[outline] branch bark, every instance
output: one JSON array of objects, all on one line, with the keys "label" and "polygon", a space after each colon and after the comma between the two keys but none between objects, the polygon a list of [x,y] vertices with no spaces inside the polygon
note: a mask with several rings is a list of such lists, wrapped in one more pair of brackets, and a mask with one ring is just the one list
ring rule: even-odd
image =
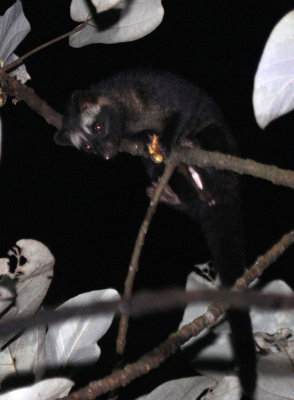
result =
[{"label": "branch bark", "polygon": [[290,170],[285,170],[272,165],[263,164],[250,159],[242,159],[238,157],[217,152],[206,151],[199,148],[197,149],[192,149],[180,147],[178,149],[178,156],[181,161],[189,165],[196,165],[200,167],[215,167],[216,169],[229,170],[240,174],[244,174],[269,181],[274,184],[288,187],[294,189],[294,171]]},{"label": "branch bark", "polygon": [[44,118],[48,124],[52,125],[59,130],[62,128],[62,115],[58,113],[52,108],[42,99],[37,95],[33,89],[22,83],[8,74],[7,74],[0,68],[0,85],[5,93],[9,96],[14,97],[16,101],[22,100],[26,102],[29,107],[31,108]]},{"label": "branch bark", "polygon": [[[153,216],[157,208],[161,194],[173,173],[178,163],[174,154],[172,153],[170,158],[166,165],[164,172],[157,185],[153,196],[151,200],[145,217],[138,233],[128,271],[127,277],[125,281],[125,285],[123,298],[127,300],[131,297],[135,278],[137,272],[139,267],[139,260],[148,230]],[[123,313],[120,320],[116,346],[117,355],[122,356],[125,348],[129,317],[128,313]]]},{"label": "branch bark", "polygon": [[[178,147],[176,150],[178,160],[189,165],[196,165],[200,167],[213,167],[217,169],[230,170],[239,174],[244,174],[267,180],[274,184],[288,187],[294,189],[294,171],[281,169],[275,166],[263,164],[250,159],[242,159],[238,157],[217,152],[212,152],[199,149],[190,149],[187,147]],[[29,106],[43,117],[47,122],[55,127],[59,130],[62,128],[62,115],[58,113],[36,94],[34,90],[23,84],[0,69],[0,85],[6,94],[16,98],[16,100],[24,100]],[[120,151],[128,152],[133,155],[143,156],[148,157],[143,148],[138,145],[126,140],[123,140],[120,147]]]}]

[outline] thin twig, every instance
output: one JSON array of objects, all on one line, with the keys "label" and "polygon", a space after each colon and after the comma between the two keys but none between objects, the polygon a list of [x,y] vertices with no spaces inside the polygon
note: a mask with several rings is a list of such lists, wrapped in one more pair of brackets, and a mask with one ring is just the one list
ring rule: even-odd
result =
[{"label": "thin twig", "polygon": [[[100,395],[127,385],[135,379],[147,373],[156,368],[170,356],[179,350],[180,346],[186,342],[192,337],[196,336],[205,328],[214,324],[227,308],[222,305],[216,304],[210,305],[205,313],[169,336],[164,342],[150,352],[144,355],[135,362],[131,364],[127,364],[124,368],[100,380],[91,382],[86,387],[72,393],[62,400],[92,400]],[[242,291],[257,277],[282,254],[294,242],[294,231],[284,235],[281,240],[277,243],[265,254],[259,257],[250,269],[238,280],[231,290],[234,291]]]},{"label": "thin twig", "polygon": [[[139,267],[139,260],[146,236],[153,216],[156,210],[162,192],[173,173],[177,165],[176,159],[172,153],[170,158],[166,165],[164,172],[157,185],[151,200],[146,214],[139,231],[137,237],[129,266],[127,277],[125,281],[125,285],[123,298],[127,299],[131,298],[135,277]],[[128,325],[129,315],[126,313],[121,316],[116,344],[117,355],[122,356],[125,348]]]},{"label": "thin twig", "polygon": [[23,63],[23,61],[32,55],[49,46],[73,34],[82,30],[87,24],[88,26],[88,20],[86,20],[86,21],[79,25],[75,28],[72,30],[53,39],[31,50],[25,54],[9,64],[6,65],[1,69],[5,72],[14,69],[19,65]]},{"label": "thin twig", "polygon": [[7,348],[10,360],[11,366],[13,370],[14,374],[18,375],[18,370],[16,366],[15,359],[13,356],[10,346],[7,347]]}]

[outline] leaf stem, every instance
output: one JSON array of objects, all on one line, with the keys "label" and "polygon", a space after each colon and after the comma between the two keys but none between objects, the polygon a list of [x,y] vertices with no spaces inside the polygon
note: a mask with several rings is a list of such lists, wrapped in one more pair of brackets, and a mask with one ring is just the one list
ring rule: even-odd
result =
[{"label": "leaf stem", "polygon": [[13,62],[3,67],[2,70],[6,72],[10,70],[14,69],[19,65],[26,59],[32,55],[45,48],[81,30],[88,24],[88,20],[86,20],[86,21],[76,27],[72,30],[57,37],[31,50]]}]

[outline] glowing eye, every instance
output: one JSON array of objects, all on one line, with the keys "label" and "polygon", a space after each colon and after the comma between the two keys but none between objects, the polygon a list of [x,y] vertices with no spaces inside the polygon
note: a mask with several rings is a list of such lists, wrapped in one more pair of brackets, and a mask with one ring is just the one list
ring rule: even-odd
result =
[{"label": "glowing eye", "polygon": [[85,145],[85,149],[87,152],[91,152],[93,149],[91,145],[87,145],[86,147]]},{"label": "glowing eye", "polygon": [[96,122],[96,123],[93,124],[93,128],[95,130],[93,131],[100,132],[103,130],[103,125]]}]

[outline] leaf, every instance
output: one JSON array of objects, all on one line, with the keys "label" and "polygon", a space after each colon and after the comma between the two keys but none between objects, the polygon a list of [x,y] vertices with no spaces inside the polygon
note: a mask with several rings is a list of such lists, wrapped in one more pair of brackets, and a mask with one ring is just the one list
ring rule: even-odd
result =
[{"label": "leaf", "polygon": [[28,387],[22,388],[8,392],[0,396],[0,400],[55,400],[61,397],[67,396],[67,395],[75,383],[70,380],[65,378],[55,378],[42,381],[34,385]]},{"label": "leaf", "polygon": [[[272,334],[278,331],[277,335],[273,335],[273,340],[278,346],[275,353],[270,353],[266,356],[259,356],[258,371],[258,386],[255,400],[265,400],[294,399],[293,361],[294,355],[294,342],[287,339],[287,335],[283,335],[284,331],[289,332],[294,331],[294,319],[292,311],[274,311],[269,314],[268,310],[264,311],[256,308],[252,308],[251,315],[254,332],[258,331],[268,332]],[[209,333],[217,334],[212,343],[208,343],[208,346],[204,346],[203,335],[198,347],[199,336],[191,341],[185,347],[185,354],[189,355],[195,368],[202,373],[211,375],[220,382],[211,393],[207,393],[202,400],[239,400],[240,396],[240,387],[238,378],[235,376],[225,376],[226,370],[213,370],[209,367],[213,366],[213,362],[217,361],[228,361],[233,357],[229,339],[229,330],[226,323],[222,322],[208,330],[206,330],[205,339],[209,339]],[[277,280],[271,282],[263,288],[262,293],[277,293],[286,295],[292,293],[291,289],[285,282]],[[191,273],[188,278],[186,286],[187,290],[194,290],[204,285],[209,288],[215,287],[215,283],[209,283],[195,273]],[[190,305],[185,309],[184,318],[181,324],[190,322],[196,315],[200,315],[205,311],[206,305],[197,303]],[[205,368],[202,368],[201,361],[206,361]],[[280,336],[281,340],[277,340]]]},{"label": "leaf", "polygon": [[216,381],[212,378],[201,376],[193,377],[185,378],[169,381],[161,385],[154,390],[149,394],[138,398],[137,400],[193,400],[197,399],[207,390],[213,389],[216,385]]},{"label": "leaf", "polygon": [[[11,72],[8,74],[19,80],[24,84],[27,80],[31,79],[30,75],[28,73],[24,64],[23,64],[19,66]],[[14,53],[9,56],[6,63],[7,64],[11,63],[19,58],[18,57],[18,56]]]},{"label": "leaf", "polygon": [[234,376],[225,376],[220,382],[214,389],[206,394],[203,398],[203,400],[239,400],[241,392],[238,378]]},{"label": "leaf", "polygon": [[[25,37],[29,33],[31,29],[30,25],[24,14],[21,1],[17,0],[15,4],[8,9],[3,16],[0,16],[0,59],[2,59],[5,65],[6,65],[18,58],[13,52]],[[12,71],[11,75],[15,76],[23,82],[23,83],[30,78],[26,71],[25,66],[21,66]]]},{"label": "leaf", "polygon": [[40,366],[44,365],[45,353],[45,342],[46,326],[38,326],[37,328],[25,332],[16,340],[9,346],[12,355],[13,355],[17,371],[18,374],[25,373],[31,373],[37,376],[41,376]]},{"label": "leaf", "polygon": [[[87,20],[91,15],[87,2],[87,0],[72,0],[70,8],[70,14],[72,19],[79,22]],[[96,9],[96,12],[99,13],[103,12],[113,7],[122,0],[91,0],[92,3]]]},{"label": "leaf", "polygon": [[[206,289],[215,290],[220,287],[220,282],[218,277],[214,279],[212,278],[209,264],[207,263],[196,265],[196,272],[192,272],[188,275],[186,283],[186,291],[201,290]],[[179,327],[180,327],[191,322],[196,318],[200,316],[205,312],[206,312],[207,308],[210,303],[209,301],[205,302],[200,302],[192,303],[188,304],[184,311],[184,315]],[[198,338],[204,335],[205,329],[197,336]]]},{"label": "leaf", "polygon": [[[16,294],[15,284],[14,282],[8,275],[4,274],[2,275],[0,272],[0,311],[1,315],[15,300]],[[2,260],[6,260],[6,264],[8,259],[0,259],[0,269],[1,267],[1,262]]]},{"label": "leaf", "polygon": [[[90,21],[88,25],[83,29],[70,36],[69,44],[73,47],[81,47],[89,44],[98,43],[114,43],[132,41],[145,36],[151,32],[161,23],[164,13],[164,11],[160,0],[137,0],[132,2],[131,6],[124,10],[121,8],[124,2],[118,2],[114,8],[122,9],[122,15],[118,22],[114,24],[109,28],[102,31],[98,31],[94,23]],[[85,21],[88,14],[83,10],[78,18],[75,16],[76,20],[81,21]]]},{"label": "leaf", "polygon": [[258,365],[258,386],[256,400],[267,400],[290,399],[294,400],[294,388],[293,369],[293,365],[289,359],[287,354],[279,352],[280,353],[271,353],[265,356],[261,356]]},{"label": "leaf", "polygon": [[44,298],[52,281],[53,273],[53,268],[55,260],[47,246],[42,243],[32,239],[23,239],[16,242],[16,246],[14,249],[14,253],[18,261],[16,270],[15,270],[17,297],[17,315],[22,317],[33,314],[38,309]]},{"label": "leaf", "polygon": [[[101,351],[96,342],[104,335],[110,326],[114,317],[114,313],[100,313],[94,316],[88,317],[81,316],[52,326],[50,326],[46,338],[46,348],[47,366],[52,367],[66,367],[70,365],[77,365],[96,362],[100,358]],[[71,299],[59,307],[58,310],[68,307],[72,307],[89,304],[96,301],[100,301],[113,300],[119,297],[118,293],[113,289],[105,289],[82,294]]]},{"label": "leaf", "polygon": [[43,372],[41,367],[45,365],[45,337],[46,329],[43,325],[24,333],[16,340],[0,352],[0,381],[2,382],[8,375],[32,374],[39,379]]},{"label": "leaf", "polygon": [[294,109],[294,99],[293,95],[294,87],[294,11],[291,11],[282,18],[273,29],[266,44],[255,76],[253,96],[253,104],[256,121],[261,128],[265,128],[270,122]]},{"label": "leaf", "polygon": [[92,3],[96,9],[96,12],[99,13],[103,12],[111,8],[120,2],[124,3],[123,2],[119,0],[91,0]]},{"label": "leaf", "polygon": [[13,53],[16,48],[30,31],[31,30],[30,25],[24,14],[21,1],[17,0],[15,4],[8,9],[3,16],[0,16],[0,57],[5,63],[10,55]]},{"label": "leaf", "polygon": [[[15,304],[2,318],[2,321],[6,319],[23,316],[22,317],[31,315],[38,309],[46,294],[51,283],[53,275],[53,268],[55,260],[49,249],[42,243],[32,239],[22,239],[17,242],[15,247],[7,253],[17,258],[17,266],[14,272],[9,275],[15,278],[17,294]],[[0,338],[0,347],[1,347],[16,334],[10,334],[9,336]]]},{"label": "leaf", "polygon": [[[181,347],[185,352],[190,362],[195,368],[199,372],[203,374],[211,373],[211,366],[218,362],[230,362],[233,357],[230,338],[230,330],[227,321],[222,317],[217,324],[212,327],[204,329],[197,337],[191,339]],[[207,264],[197,266],[197,269],[200,270],[201,276],[195,272],[189,273],[186,285],[186,291],[193,290],[210,289],[214,290],[219,288],[220,284],[219,279],[213,280],[206,271],[208,267]],[[191,322],[198,317],[205,313],[210,302],[196,302],[188,305],[185,309],[182,321],[181,320],[180,327]],[[218,379],[222,378],[225,374],[225,370],[214,369],[212,376]],[[205,369],[200,363],[204,361]]]},{"label": "leaf", "polygon": [[[254,330],[254,332],[264,332],[272,334],[276,332],[279,328],[290,328],[294,330],[294,317],[293,310],[264,310],[256,307],[252,307],[250,313]],[[271,282],[264,287],[261,292],[264,293],[274,293],[286,295],[293,293],[292,289],[282,280],[276,280]]]},{"label": "leaf", "polygon": [[[267,355],[259,355],[258,359],[257,372],[258,379],[257,383],[257,387],[255,395],[255,400],[294,400],[294,390],[293,365],[286,352],[279,352],[277,353],[270,353]],[[241,391],[238,378],[234,376],[228,376],[223,378],[215,388],[209,393],[204,396],[202,400],[239,400]]]}]

